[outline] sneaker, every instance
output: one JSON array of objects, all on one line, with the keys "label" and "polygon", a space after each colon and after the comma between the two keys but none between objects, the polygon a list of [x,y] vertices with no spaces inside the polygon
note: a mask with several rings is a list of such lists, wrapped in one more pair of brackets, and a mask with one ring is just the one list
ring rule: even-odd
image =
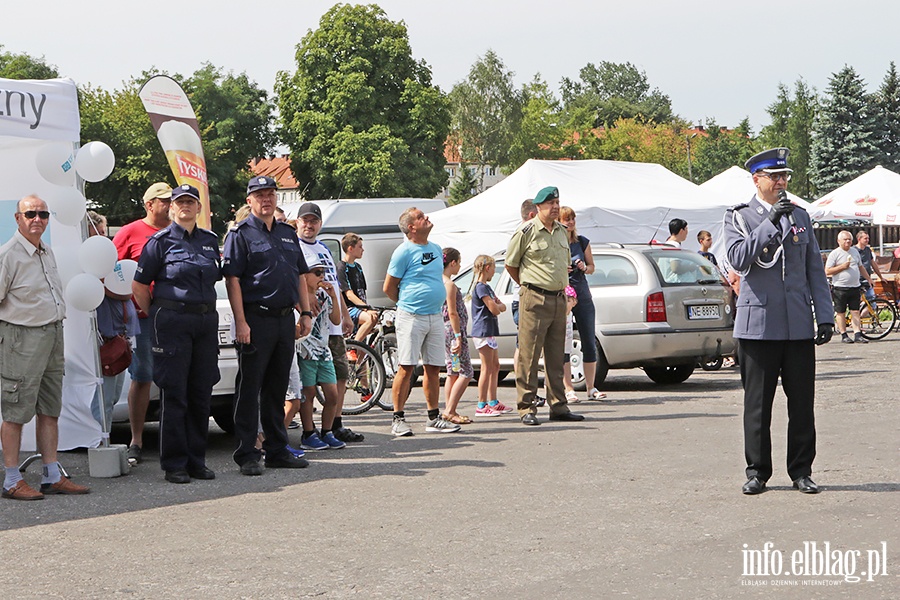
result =
[{"label": "sneaker", "polygon": [[292,455],[296,458],[300,458],[304,457],[305,453],[303,449],[295,448],[289,445],[286,445],[286,450]]},{"label": "sneaker", "polygon": [[341,427],[333,432],[336,438],[345,443],[352,443],[361,442],[365,439],[363,434],[357,433],[346,427]]},{"label": "sneaker", "polygon": [[494,410],[498,410],[502,413],[505,414],[513,412],[513,408],[508,407],[503,404],[502,402],[497,401],[497,404],[493,405]]},{"label": "sneaker", "polygon": [[476,416],[490,417],[499,416],[503,414],[503,413],[493,406],[489,405],[485,405],[484,407],[477,407],[475,411]]},{"label": "sneaker", "polygon": [[855,333],[855,334],[853,339],[854,343],[859,343],[866,344],[869,342],[862,335],[860,332]]},{"label": "sneaker", "polygon": [[426,425],[425,430],[426,432],[449,433],[457,432],[461,429],[460,425],[454,424],[440,417],[430,421]]},{"label": "sneaker", "polygon": [[318,434],[319,433],[314,433],[301,441],[300,447],[304,450],[313,451],[319,451],[328,449],[329,445],[322,441]]},{"label": "sneaker", "polygon": [[847,333],[843,333],[842,335],[841,342],[844,343],[854,343],[854,341],[852,338],[851,339]]},{"label": "sneaker", "polygon": [[301,424],[298,420],[294,419],[287,425],[287,429],[290,430],[295,430],[300,428]]},{"label": "sneaker", "polygon": [[142,462],[142,450],[141,446],[134,444],[128,447],[127,452],[127,458],[129,463],[133,465],[137,464]]},{"label": "sneaker", "polygon": [[394,417],[392,424],[392,433],[395,437],[410,436],[414,435],[412,429],[409,425],[405,420],[405,418],[400,418]]},{"label": "sneaker", "polygon": [[346,447],[345,443],[337,439],[333,433],[329,431],[322,436],[321,441],[325,443],[328,449],[342,449]]}]

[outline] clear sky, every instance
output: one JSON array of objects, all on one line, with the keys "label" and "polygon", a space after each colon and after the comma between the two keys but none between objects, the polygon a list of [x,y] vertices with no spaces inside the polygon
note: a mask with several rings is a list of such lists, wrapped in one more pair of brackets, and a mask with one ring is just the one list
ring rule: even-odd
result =
[{"label": "clear sky", "polygon": [[[383,0],[378,3],[392,20],[406,22],[414,57],[430,64],[435,83],[446,91],[466,76],[475,59],[493,48],[522,85],[539,72],[555,91],[562,77],[576,78],[581,67],[593,61],[631,62],[647,73],[650,84],[670,96],[675,113],[695,123],[714,117],[720,125],[732,126],[749,116],[755,133],[769,121],[765,109],[774,100],[779,81],[792,87],[798,76],[822,92],[830,76],[846,64],[854,67],[874,92],[892,60],[900,62],[900,3],[895,0],[784,0],[780,2],[735,2],[731,0],[624,0],[555,0],[548,2],[513,0]],[[0,42],[5,50],[41,56],[77,82],[112,89],[151,66],[189,76],[206,61],[226,70],[243,73],[271,92],[277,71],[294,69],[294,47],[335,2],[324,0],[269,0],[264,2],[157,0],[139,3],[132,0],[49,0],[39,3],[16,0],[4,2],[0,14]]]}]

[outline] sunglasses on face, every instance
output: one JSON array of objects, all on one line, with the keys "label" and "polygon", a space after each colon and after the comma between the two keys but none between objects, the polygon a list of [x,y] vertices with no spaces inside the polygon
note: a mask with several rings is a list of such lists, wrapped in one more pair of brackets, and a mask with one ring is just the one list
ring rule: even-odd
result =
[{"label": "sunglasses on face", "polygon": [[50,213],[49,211],[43,211],[27,210],[29,211],[20,212],[25,218],[30,219],[34,219],[35,217],[39,217],[43,220],[49,219]]},{"label": "sunglasses on face", "polygon": [[315,268],[310,270],[310,273],[317,277],[321,277],[324,276],[324,269],[319,268]]}]

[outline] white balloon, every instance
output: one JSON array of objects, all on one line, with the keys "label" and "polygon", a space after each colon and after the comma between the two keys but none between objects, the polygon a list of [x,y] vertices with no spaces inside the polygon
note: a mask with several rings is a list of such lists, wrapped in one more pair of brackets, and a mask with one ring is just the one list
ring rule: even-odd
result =
[{"label": "white balloon", "polygon": [[106,143],[95,141],[91,141],[80,148],[75,158],[75,167],[79,175],[88,182],[97,182],[101,181],[109,176],[113,170],[115,163],[115,158],[112,150]]},{"label": "white balloon", "polygon": [[76,275],[83,272],[78,258],[79,252],[78,253],[79,245],[67,245],[60,247],[54,247],[53,250],[57,265],[58,270],[64,287],[68,285],[69,281]]},{"label": "white balloon", "polygon": [[72,187],[65,187],[55,186],[55,188],[44,195],[44,198],[55,219],[62,224],[72,226],[78,225],[85,216],[86,206],[86,200],[83,194],[78,190]]},{"label": "white balloon", "polygon": [[65,290],[65,295],[67,306],[81,311],[87,312],[95,309],[102,303],[105,293],[103,284],[96,276],[86,273],[83,273],[73,276]]},{"label": "white balloon", "polygon": [[103,277],[111,271],[115,267],[117,259],[117,249],[111,240],[105,237],[97,235],[87,238],[81,245],[78,252],[79,256],[79,262],[84,272],[94,275],[97,277]]},{"label": "white balloon", "polygon": [[37,169],[41,176],[50,183],[63,186],[72,186],[75,182],[75,159],[71,143],[56,142],[44,145],[37,153],[35,160]]},{"label": "white balloon", "polygon": [[111,293],[122,295],[128,295],[132,294],[132,283],[137,267],[137,262],[130,259],[124,259],[117,262],[114,268],[104,278],[104,285]]}]

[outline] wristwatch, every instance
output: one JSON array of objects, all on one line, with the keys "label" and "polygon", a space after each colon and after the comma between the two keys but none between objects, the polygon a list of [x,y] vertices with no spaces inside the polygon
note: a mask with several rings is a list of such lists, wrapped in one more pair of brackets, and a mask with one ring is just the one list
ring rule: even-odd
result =
[{"label": "wristwatch", "polygon": [[301,311],[300,316],[303,317],[308,317],[312,318],[313,316],[312,312],[307,310],[305,311]]}]

